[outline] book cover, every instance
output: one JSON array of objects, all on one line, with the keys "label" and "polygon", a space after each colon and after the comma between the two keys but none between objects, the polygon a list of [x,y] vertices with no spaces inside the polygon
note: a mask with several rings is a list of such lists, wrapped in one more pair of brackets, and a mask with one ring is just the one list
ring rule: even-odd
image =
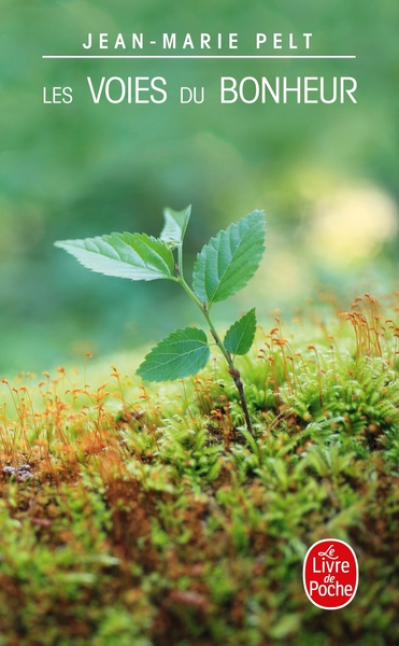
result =
[{"label": "book cover", "polygon": [[95,0],[1,0],[0,127],[1,462],[0,535],[0,645],[111,644],[146,646],[238,644],[397,644],[398,531],[399,383],[397,376],[398,300],[398,131],[397,108],[399,6],[392,0],[374,4],[223,0],[211,2]]}]

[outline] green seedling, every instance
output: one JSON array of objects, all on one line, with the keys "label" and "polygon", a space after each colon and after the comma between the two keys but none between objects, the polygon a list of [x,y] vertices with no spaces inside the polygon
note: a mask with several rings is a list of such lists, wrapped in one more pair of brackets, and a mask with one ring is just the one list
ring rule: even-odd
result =
[{"label": "green seedling", "polygon": [[[245,286],[257,270],[264,251],[265,224],[263,211],[254,211],[218,233],[199,253],[194,266],[192,287],[185,281],[183,266],[183,242],[191,211],[190,206],[182,211],[164,210],[164,226],[158,239],[144,234],[118,233],[80,240],[61,241],[54,244],[75,256],[82,265],[92,270],[107,275],[135,280],[167,279],[180,284],[205,317],[213,339],[227,362],[228,370],[237,388],[248,431],[253,435],[252,427],[240,374],[233,361],[233,355],[245,355],[253,344],[256,328],[255,308],[251,310],[230,326],[222,342],[211,318],[211,309],[214,303],[225,300]],[[194,327],[187,327],[173,332],[152,349],[136,372],[145,380],[158,382],[178,379],[198,373],[206,364],[210,355],[209,344],[204,330]]]}]

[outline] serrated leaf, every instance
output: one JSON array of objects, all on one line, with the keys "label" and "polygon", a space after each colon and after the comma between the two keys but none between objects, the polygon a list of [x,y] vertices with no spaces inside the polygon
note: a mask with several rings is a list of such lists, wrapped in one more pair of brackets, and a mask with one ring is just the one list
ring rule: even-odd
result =
[{"label": "serrated leaf", "polygon": [[245,355],[251,347],[254,340],[256,329],[256,321],[255,308],[252,309],[232,325],[227,332],[224,341],[225,349],[232,354]]},{"label": "serrated leaf", "polygon": [[158,279],[169,279],[173,277],[174,265],[174,260],[172,252],[163,241],[150,237],[145,234],[132,233],[113,233],[109,235],[81,240],[71,240],[56,242],[55,246],[62,248],[74,256],[83,266],[96,272],[111,276],[130,279],[135,281],[140,280],[148,281]]},{"label": "serrated leaf", "polygon": [[205,245],[198,256],[194,267],[193,280],[194,291],[200,300],[210,308],[212,303],[224,300],[244,287],[253,275],[258,267],[264,251],[265,224],[263,211],[254,211],[240,220],[237,224],[232,224],[225,230],[221,231]]},{"label": "serrated leaf", "polygon": [[160,239],[172,246],[176,246],[181,243],[184,237],[185,233],[191,213],[191,205],[179,212],[174,211],[169,208],[164,208],[164,217],[165,223],[160,235]]},{"label": "serrated leaf", "polygon": [[179,329],[172,333],[161,341],[157,346],[152,349],[138,369],[136,373],[145,380],[152,381],[163,381],[179,379],[189,375],[195,374],[207,364],[210,354],[205,333],[201,329],[190,327],[183,329]]}]

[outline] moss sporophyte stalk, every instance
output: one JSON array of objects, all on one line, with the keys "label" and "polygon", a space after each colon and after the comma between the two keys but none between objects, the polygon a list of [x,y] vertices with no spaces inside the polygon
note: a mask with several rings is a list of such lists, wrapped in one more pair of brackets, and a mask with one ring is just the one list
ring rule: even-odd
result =
[{"label": "moss sporophyte stalk", "polygon": [[[255,210],[216,235],[198,254],[194,267],[191,288],[185,279],[183,264],[183,242],[191,211],[190,206],[178,213],[168,208],[164,209],[164,226],[158,238],[136,233],[116,233],[88,239],[60,241],[54,244],[75,256],[82,265],[94,271],[105,275],[144,281],[166,279],[179,283],[205,318],[211,337],[227,362],[228,370],[238,391],[247,429],[254,435],[240,373],[234,363],[234,355],[245,355],[251,348],[256,333],[256,321],[255,308],[249,311],[229,327],[223,341],[219,335],[211,318],[211,309],[214,303],[225,300],[243,288],[256,272],[265,249],[265,223],[263,211]],[[178,379],[195,374],[205,366],[210,356],[209,341],[204,331],[196,326],[175,330],[152,349],[136,372],[144,380],[159,382]]]}]

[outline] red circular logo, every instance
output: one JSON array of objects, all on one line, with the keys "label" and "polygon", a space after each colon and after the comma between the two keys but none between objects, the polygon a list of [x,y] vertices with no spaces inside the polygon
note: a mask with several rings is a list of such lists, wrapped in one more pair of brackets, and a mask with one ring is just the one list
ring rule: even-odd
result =
[{"label": "red circular logo", "polygon": [[323,609],[332,610],[342,608],[350,603],[356,594],[358,583],[358,565],[355,553],[351,547],[343,541],[336,539],[324,539],[313,544],[306,554],[303,566],[303,581],[305,592],[309,599],[314,605]]}]

